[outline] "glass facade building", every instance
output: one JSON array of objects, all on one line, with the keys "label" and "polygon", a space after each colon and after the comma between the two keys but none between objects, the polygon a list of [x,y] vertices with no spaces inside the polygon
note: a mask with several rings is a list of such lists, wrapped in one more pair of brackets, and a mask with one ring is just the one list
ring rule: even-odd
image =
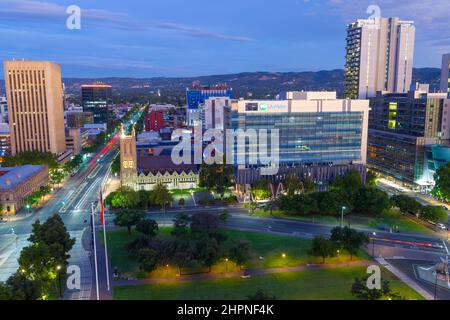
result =
[{"label": "glass facade building", "polygon": [[420,91],[412,91],[407,94],[391,93],[383,94],[379,92],[376,98],[372,99],[369,124],[368,166],[398,183],[425,191],[434,183],[429,160],[433,161],[432,153],[427,151],[433,145],[444,143],[448,136],[444,127],[448,111],[445,102],[446,94],[431,93]]},{"label": "glass facade building", "polygon": [[82,85],[81,89],[82,91],[82,106],[84,112],[91,112],[93,115],[95,124],[107,124],[109,119],[108,117],[109,113],[109,107],[112,103],[112,87],[108,85],[100,84],[96,84],[92,85]]},{"label": "glass facade building", "polygon": [[[361,149],[363,125],[363,112],[324,112],[318,113],[307,112],[303,113],[245,113],[241,114],[237,113],[232,115],[232,128],[245,130],[254,129],[279,129],[279,153],[280,165],[311,164],[324,164],[347,163],[354,161],[361,161]],[[247,151],[251,148],[247,146]]]},{"label": "glass facade building", "polygon": [[194,110],[198,109],[203,103],[204,105],[205,100],[211,97],[227,97],[231,99],[233,98],[233,90],[225,85],[217,85],[215,86],[197,86],[186,91],[186,98],[188,109],[192,109]]},{"label": "glass facade building", "polygon": [[[361,174],[364,182],[367,153],[367,141],[369,100],[346,100],[336,99],[336,95],[328,92],[304,92],[295,99],[287,100],[239,100],[232,105],[231,120],[231,128],[235,130],[234,158],[237,171],[236,177],[238,185],[251,184],[262,178],[267,179],[274,183],[283,182],[289,174],[296,174],[302,179],[307,177],[314,180],[317,186],[326,187],[329,181],[352,170],[358,170]],[[267,163],[266,157],[274,159],[272,152],[277,152],[278,173],[274,175],[263,177],[262,169]],[[278,130],[278,149],[271,143],[273,130]],[[250,159],[250,155],[258,149],[258,157]],[[238,143],[243,141],[243,134],[245,134],[245,149]],[[251,132],[256,133],[257,139],[248,137]],[[267,153],[261,146],[265,141],[267,145]],[[230,148],[230,140],[226,145]]]}]

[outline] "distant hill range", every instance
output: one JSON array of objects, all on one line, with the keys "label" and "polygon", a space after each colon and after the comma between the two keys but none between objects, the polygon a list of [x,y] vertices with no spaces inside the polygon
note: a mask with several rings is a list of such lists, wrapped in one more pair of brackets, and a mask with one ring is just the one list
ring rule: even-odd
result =
[{"label": "distant hill range", "polygon": [[[273,97],[281,91],[290,90],[336,90],[339,96],[343,96],[344,80],[344,70],[336,69],[338,70],[310,72],[289,72],[285,73],[277,72],[253,72],[224,75],[216,75],[195,77],[175,78],[156,77],[152,78],[64,78],[67,93],[78,95],[80,94],[80,85],[95,82],[104,82],[112,85],[114,92],[122,96],[145,95],[160,90],[161,94],[167,93],[179,95],[184,93],[185,89],[196,82],[206,85],[211,85],[219,83],[226,83],[234,89],[236,97],[247,97],[249,93],[255,98]],[[438,90],[440,82],[440,69],[436,68],[418,68],[413,70],[413,82],[430,83],[432,92]],[[4,92],[4,80],[0,81],[1,91]]]}]

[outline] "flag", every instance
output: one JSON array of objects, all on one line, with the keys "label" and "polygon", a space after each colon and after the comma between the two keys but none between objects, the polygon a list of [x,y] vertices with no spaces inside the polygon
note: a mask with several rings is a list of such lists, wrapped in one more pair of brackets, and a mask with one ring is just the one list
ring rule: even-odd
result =
[{"label": "flag", "polygon": [[103,195],[101,190],[100,192],[100,223],[103,225],[105,225],[104,212],[104,208]]}]

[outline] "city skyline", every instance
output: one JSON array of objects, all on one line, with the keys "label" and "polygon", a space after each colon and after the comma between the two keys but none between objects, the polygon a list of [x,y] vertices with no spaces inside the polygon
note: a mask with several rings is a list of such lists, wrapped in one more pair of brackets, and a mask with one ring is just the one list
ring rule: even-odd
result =
[{"label": "city skyline", "polygon": [[[157,0],[144,4],[133,1],[127,2],[126,8],[118,3],[110,4],[103,1],[89,2],[9,0],[4,0],[0,5],[0,40],[7,44],[10,38],[16,39],[0,52],[0,59],[5,60],[13,59],[50,60],[61,64],[64,77],[99,77],[120,76],[143,77],[166,76],[194,76],[259,71],[309,71],[343,69],[345,64],[345,37],[347,24],[355,20],[368,18],[367,7],[373,3],[369,1],[287,0],[259,5],[254,1],[249,1],[244,4],[230,3],[226,6],[200,1],[188,4],[182,1],[173,0],[169,3]],[[414,20],[417,29],[416,50],[414,67],[440,67],[441,55],[450,51],[448,23],[445,18],[446,9],[450,4],[444,1],[432,4],[415,1],[418,10],[404,10],[411,2],[383,0],[378,2],[383,17],[396,16],[403,20]],[[81,30],[70,30],[66,29],[67,7],[74,4],[81,8]]]}]

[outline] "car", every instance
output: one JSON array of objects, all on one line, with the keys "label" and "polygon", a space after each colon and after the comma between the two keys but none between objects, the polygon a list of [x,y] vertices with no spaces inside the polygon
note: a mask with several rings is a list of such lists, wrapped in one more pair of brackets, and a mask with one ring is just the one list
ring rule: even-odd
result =
[{"label": "car", "polygon": [[446,225],[442,223],[438,223],[437,225],[436,223],[436,227],[439,229],[443,230],[447,230],[447,226]]}]

